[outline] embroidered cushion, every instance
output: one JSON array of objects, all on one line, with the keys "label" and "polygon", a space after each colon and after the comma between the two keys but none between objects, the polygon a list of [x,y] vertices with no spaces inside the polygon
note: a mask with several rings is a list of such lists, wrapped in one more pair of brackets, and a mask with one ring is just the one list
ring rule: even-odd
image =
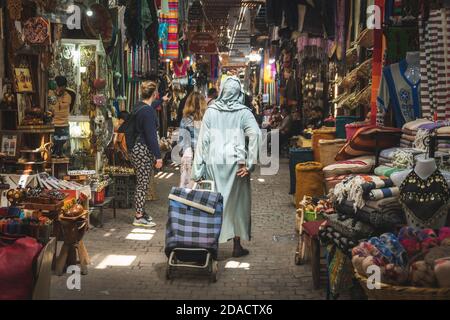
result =
[{"label": "embroidered cushion", "polygon": [[385,149],[397,146],[399,145],[402,132],[401,129],[385,127],[369,126],[359,129],[349,142],[341,149],[336,158],[339,161],[348,159],[359,156],[375,154],[377,145],[379,149]]},{"label": "embroidered cushion", "polygon": [[373,169],[375,165],[375,156],[362,156],[364,157],[359,157],[344,161],[340,161],[336,163],[332,164],[328,166],[323,169],[325,177],[333,177],[342,175],[346,175],[354,173],[370,173]]}]

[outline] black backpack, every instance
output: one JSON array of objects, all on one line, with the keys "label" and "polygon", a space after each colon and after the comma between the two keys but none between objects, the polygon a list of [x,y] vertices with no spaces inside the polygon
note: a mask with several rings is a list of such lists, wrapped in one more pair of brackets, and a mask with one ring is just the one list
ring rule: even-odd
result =
[{"label": "black backpack", "polygon": [[132,150],[140,133],[137,128],[137,116],[140,111],[146,107],[146,105],[144,104],[139,104],[124,123],[119,127],[118,132],[119,133],[123,133],[125,136],[126,149],[128,154],[131,153]]}]

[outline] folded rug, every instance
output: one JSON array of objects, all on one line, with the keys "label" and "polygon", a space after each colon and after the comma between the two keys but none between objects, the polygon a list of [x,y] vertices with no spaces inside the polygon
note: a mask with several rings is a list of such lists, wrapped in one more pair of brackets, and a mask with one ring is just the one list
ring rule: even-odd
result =
[{"label": "folded rug", "polygon": [[336,205],[336,210],[341,217],[353,218],[354,219],[370,225],[378,229],[383,229],[384,232],[389,231],[395,231],[396,227],[403,225],[405,221],[403,212],[400,207],[396,209],[374,209],[366,206],[361,209],[354,211],[354,205],[352,201],[348,201]]},{"label": "folded rug", "polygon": [[389,188],[377,189],[370,191],[370,192],[366,198],[366,200],[380,200],[386,198],[393,197],[397,197],[400,195],[400,191],[398,187],[391,187]]},{"label": "folded rug", "polygon": [[341,220],[338,214],[333,214],[328,216],[328,226],[329,226],[347,238],[360,240],[369,238],[374,234],[375,230],[373,227],[366,223],[350,218],[343,220]]},{"label": "folded rug", "polygon": [[374,201],[370,200],[366,202],[366,205],[371,208],[377,209],[381,209],[382,210],[386,208],[400,208],[401,210],[401,205],[398,197],[389,197],[391,198],[386,198]]},{"label": "folded rug", "polygon": [[413,131],[417,131],[420,125],[433,123],[432,121],[425,119],[419,119],[412,121],[405,124],[402,129],[404,130],[404,129]]},{"label": "folded rug", "polygon": [[405,170],[403,169],[398,168],[394,167],[385,165],[381,165],[375,169],[374,173],[379,176],[390,177],[393,173]]},{"label": "folded rug", "polygon": [[412,142],[416,141],[415,140],[416,136],[410,135],[402,134],[401,139],[404,140]]},{"label": "folded rug", "polygon": [[402,132],[407,135],[414,136],[417,134],[417,130],[402,129]]},{"label": "folded rug", "polygon": [[393,181],[388,178],[386,178],[375,176],[370,176],[370,181],[362,184],[361,186],[364,195],[368,195],[372,190],[376,189],[380,189],[384,188],[393,187],[394,185]]},{"label": "folded rug", "polygon": [[380,157],[386,158],[389,159],[393,159],[396,153],[400,151],[407,152],[415,155],[419,154],[423,154],[423,152],[424,151],[412,148],[393,147],[395,148],[391,148],[383,150],[380,153]]}]

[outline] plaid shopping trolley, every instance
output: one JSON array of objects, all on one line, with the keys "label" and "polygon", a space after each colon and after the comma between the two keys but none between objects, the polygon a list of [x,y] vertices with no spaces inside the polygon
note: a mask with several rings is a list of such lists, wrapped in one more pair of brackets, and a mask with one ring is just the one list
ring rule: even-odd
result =
[{"label": "plaid shopping trolley", "polygon": [[165,252],[168,257],[167,278],[170,279],[174,268],[199,268],[208,269],[211,275],[211,280],[216,281],[218,243],[222,225],[223,203],[223,198],[220,193],[214,192],[214,183],[210,181],[203,181],[201,185],[210,185],[210,190],[198,189],[197,185],[192,189],[173,187],[169,196],[169,205],[168,220],[166,228],[166,241]]}]

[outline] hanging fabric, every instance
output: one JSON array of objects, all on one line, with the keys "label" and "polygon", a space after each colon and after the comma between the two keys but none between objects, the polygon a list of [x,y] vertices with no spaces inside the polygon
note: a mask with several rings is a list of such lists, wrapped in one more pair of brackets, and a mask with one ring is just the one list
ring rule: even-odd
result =
[{"label": "hanging fabric", "polygon": [[450,9],[431,10],[427,22],[421,16],[419,29],[420,35],[420,46],[421,78],[422,84],[421,93],[421,97],[423,116],[428,117],[432,117],[436,114],[438,120],[445,120],[450,118],[450,95],[448,95],[448,89],[450,86],[450,30],[447,29],[450,24]]},{"label": "hanging fabric", "polygon": [[160,40],[160,47],[161,59],[178,60],[179,56],[178,29],[178,0],[162,0],[162,8],[160,14],[159,36]]}]

